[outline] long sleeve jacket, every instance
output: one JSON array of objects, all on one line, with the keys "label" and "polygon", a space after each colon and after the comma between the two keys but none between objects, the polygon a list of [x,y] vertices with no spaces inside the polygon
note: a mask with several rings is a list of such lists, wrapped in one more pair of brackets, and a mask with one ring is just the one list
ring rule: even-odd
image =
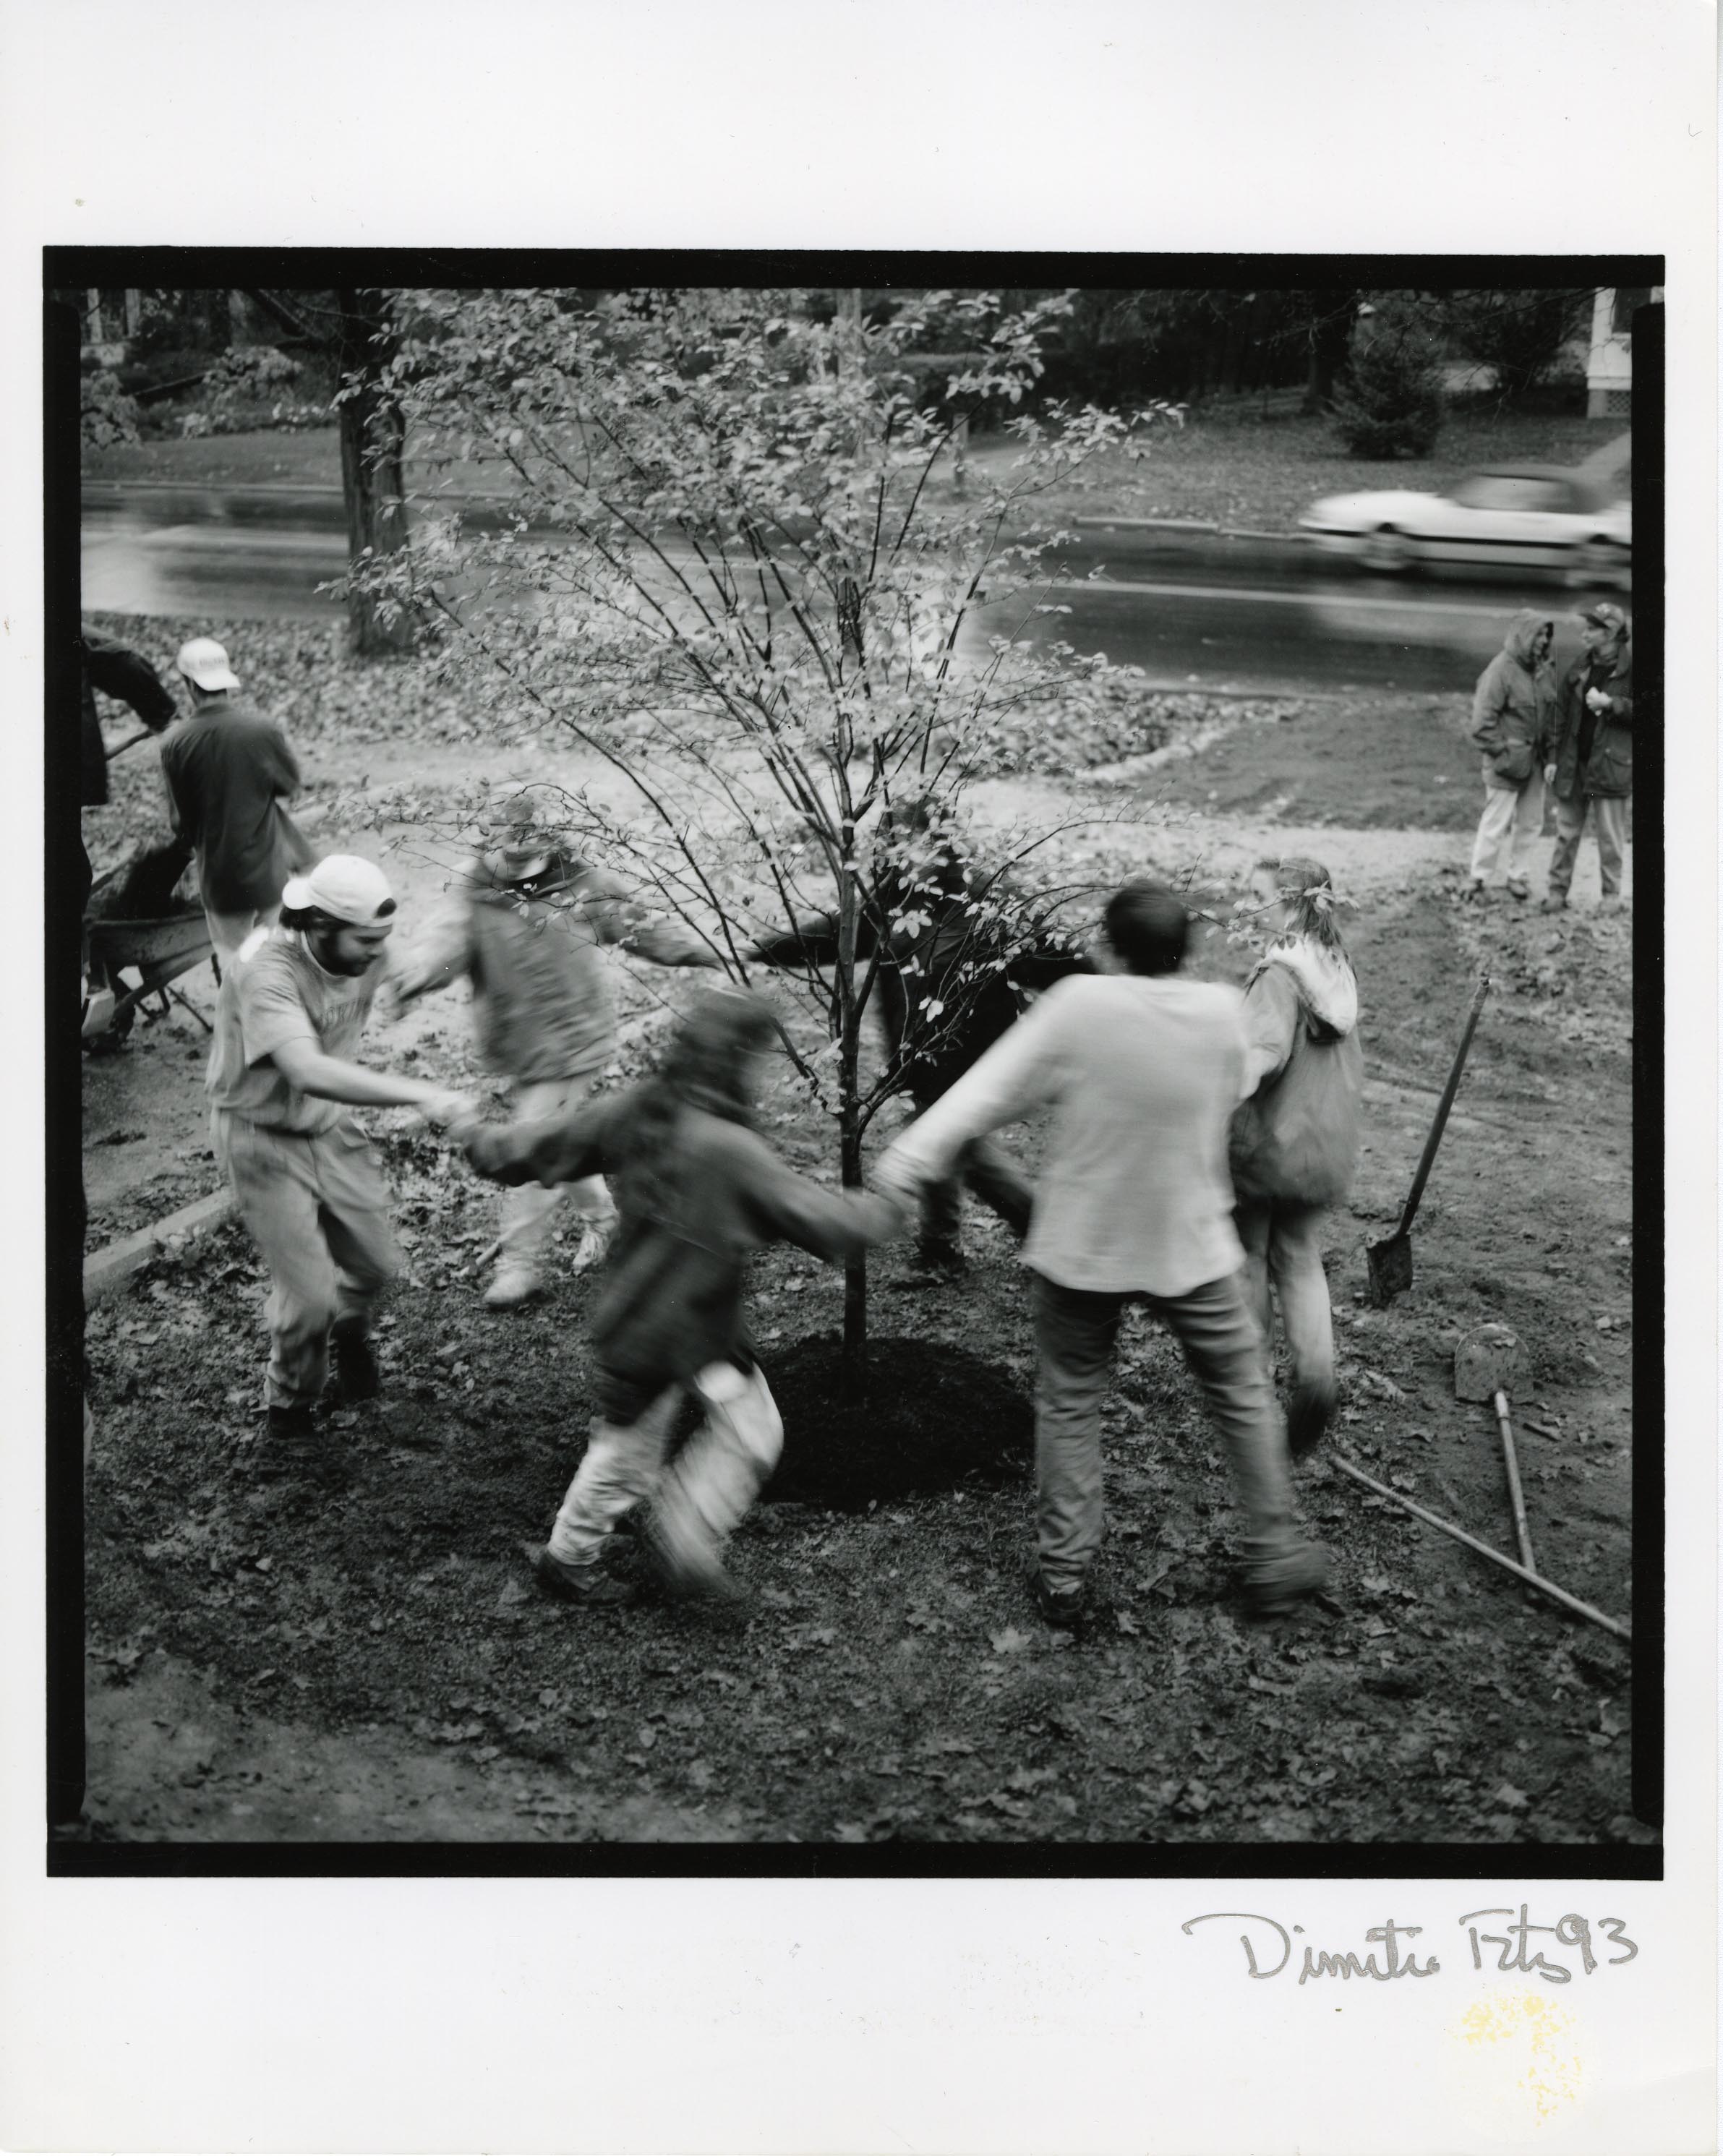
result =
[{"label": "long sleeve jacket", "polygon": [[[1565,672],[1560,687],[1551,758],[1557,768],[1553,788],[1559,798],[1570,801],[1578,795],[1620,798],[1631,793],[1633,778],[1633,685],[1631,649],[1624,645],[1612,666],[1594,666],[1589,654],[1583,655]],[[1590,688],[1600,689],[1611,700],[1608,709],[1592,716],[1585,701]]]},{"label": "long sleeve jacket", "polygon": [[1535,657],[1539,635],[1551,624],[1529,608],[1515,615],[1502,650],[1491,661],[1476,683],[1470,737],[1485,757],[1487,783],[1517,790],[1546,758],[1555,711],[1555,676],[1550,661]]},{"label": "long sleeve jacket", "polygon": [[477,1045],[486,1066],[522,1084],[592,1075],[603,1069],[616,1048],[615,1001],[598,947],[615,946],[669,967],[710,966],[714,954],[692,932],[673,921],[653,918],[619,878],[584,862],[557,857],[534,892],[495,882],[478,860],[469,865],[449,906],[432,921],[422,946],[394,977],[394,993],[404,1001],[468,975],[473,981]]},{"label": "long sleeve jacket", "polygon": [[150,663],[138,653],[109,639],[86,631],[80,639],[82,669],[80,725],[80,802],[85,805],[102,805],[109,799],[105,753],[95,695],[95,690],[123,701],[154,732],[163,732],[178,715],[176,701]]},{"label": "long sleeve jacket", "polygon": [[904,1214],[890,1198],[828,1191],[796,1174],[747,1127],[690,1106],[682,1106],[665,1152],[648,1171],[640,1157],[639,1124],[645,1086],[587,1101],[561,1117],[479,1130],[468,1142],[469,1157],[479,1172],[504,1183],[555,1184],[600,1173],[613,1177],[621,1214],[591,1333],[606,1383],[604,1410],[613,1419],[632,1420],[669,1384],[686,1383],[710,1362],[727,1358],[750,1365],[753,1355],[742,1306],[748,1260],[755,1250],[782,1240],[828,1260],[844,1260],[900,1232]]}]

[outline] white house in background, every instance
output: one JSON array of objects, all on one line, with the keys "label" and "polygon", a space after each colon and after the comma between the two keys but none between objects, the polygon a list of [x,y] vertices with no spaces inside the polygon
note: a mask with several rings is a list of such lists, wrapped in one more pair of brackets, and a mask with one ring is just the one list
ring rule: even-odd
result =
[{"label": "white house in background", "polygon": [[1632,361],[1632,321],[1634,308],[1664,298],[1664,287],[1598,289],[1595,291],[1591,334],[1587,367],[1588,418],[1625,418],[1631,416]]}]

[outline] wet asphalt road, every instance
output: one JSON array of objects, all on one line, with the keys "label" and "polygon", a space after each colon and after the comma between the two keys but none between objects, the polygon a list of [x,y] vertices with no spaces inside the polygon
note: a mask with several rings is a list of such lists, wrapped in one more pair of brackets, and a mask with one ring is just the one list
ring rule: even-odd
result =
[{"label": "wet asphalt road", "polygon": [[[1054,600],[1069,613],[1025,619],[1020,610],[986,609],[981,632],[1062,637],[1078,649],[1141,667],[1155,683],[1215,690],[1352,687],[1444,691],[1468,687],[1501,642],[1508,616],[1523,604],[1566,615],[1583,594],[1523,573],[1397,579],[1371,575],[1298,547],[1182,541],[1117,528],[1088,531],[1059,560]],[[214,618],[323,619],[339,603],[316,588],[345,569],[346,529],[341,496],[326,489],[223,490],[86,485],[82,496],[82,603],[88,611]]]}]

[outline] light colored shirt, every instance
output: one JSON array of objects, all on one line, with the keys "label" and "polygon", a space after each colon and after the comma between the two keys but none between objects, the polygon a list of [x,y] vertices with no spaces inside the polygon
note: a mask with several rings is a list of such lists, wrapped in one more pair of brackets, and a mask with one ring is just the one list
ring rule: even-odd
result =
[{"label": "light colored shirt", "polygon": [[1046,1106],[1054,1113],[1023,1261],[1054,1283],[1082,1290],[1177,1296],[1236,1270],[1244,1255],[1233,1225],[1227,1146],[1231,1116],[1243,1096],[1247,1048],[1239,990],[1163,976],[1114,975],[1060,981],[886,1152],[877,1173],[883,1184],[896,1173],[935,1178],[950,1172],[963,1144]]},{"label": "light colored shirt", "polygon": [[312,957],[301,934],[278,928],[256,931],[224,968],[207,1086],[213,1104],[263,1127],[302,1134],[326,1132],[351,1111],[346,1104],[310,1096],[293,1087],[272,1060],[274,1050],[290,1040],[303,1039],[331,1056],[352,1060],[378,987],[380,968],[355,978],[328,973]]}]

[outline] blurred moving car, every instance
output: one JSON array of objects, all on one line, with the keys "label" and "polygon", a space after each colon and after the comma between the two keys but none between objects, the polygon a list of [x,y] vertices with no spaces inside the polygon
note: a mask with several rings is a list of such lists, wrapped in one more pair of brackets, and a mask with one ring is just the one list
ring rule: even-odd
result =
[{"label": "blurred moving car", "polygon": [[1570,571],[1592,581],[1626,582],[1632,572],[1631,505],[1610,485],[1582,469],[1526,465],[1493,467],[1469,474],[1444,495],[1407,490],[1361,493],[1320,500],[1300,520],[1300,527],[1321,550],[1348,555],[1377,573],[1399,573],[1419,566],[1454,563]]}]

